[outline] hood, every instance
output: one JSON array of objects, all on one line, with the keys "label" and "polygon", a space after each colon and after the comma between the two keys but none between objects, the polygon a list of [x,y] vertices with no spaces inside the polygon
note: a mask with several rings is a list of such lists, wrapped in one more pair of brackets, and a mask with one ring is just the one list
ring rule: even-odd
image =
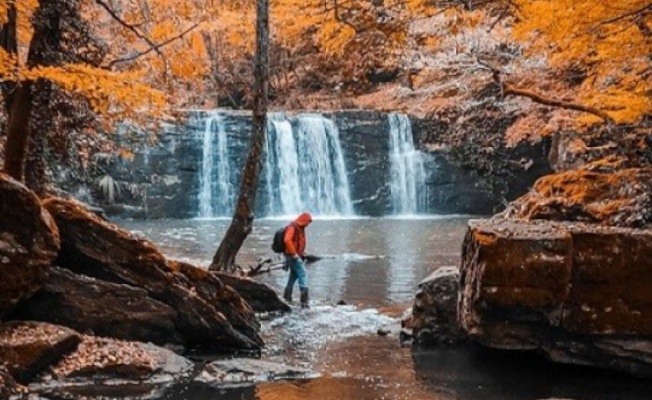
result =
[{"label": "hood", "polygon": [[312,217],[310,213],[305,212],[300,215],[299,215],[295,221],[296,225],[300,227],[305,227],[308,225],[312,222]]}]

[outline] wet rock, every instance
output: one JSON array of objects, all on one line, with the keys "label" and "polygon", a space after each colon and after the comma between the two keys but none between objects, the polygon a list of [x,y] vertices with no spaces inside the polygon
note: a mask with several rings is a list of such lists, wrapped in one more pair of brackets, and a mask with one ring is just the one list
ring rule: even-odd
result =
[{"label": "wet rock", "polygon": [[[203,300],[214,307],[219,313],[223,314],[238,331],[243,333],[249,338],[259,340],[258,344],[263,344],[258,334],[260,328],[260,324],[254,314],[252,308],[246,300],[240,293],[224,283],[220,277],[213,273],[204,269],[198,268],[186,263],[171,261],[170,264],[173,269],[187,279],[187,283],[199,296]],[[233,282],[236,280],[232,279],[229,281]]]},{"label": "wet rock", "polygon": [[139,239],[126,230],[102,220],[87,210],[79,203],[52,197],[44,202],[44,206],[53,216],[61,232],[61,250],[57,259],[57,264],[74,272],[105,281],[133,286],[145,290],[150,297],[169,306],[176,311],[175,327],[182,334],[186,345],[225,348],[258,349],[264,343],[258,333],[259,325],[252,310],[234,291],[230,291],[216,278],[197,268],[179,268],[176,263],[169,263],[156,247],[148,241]]},{"label": "wet rock", "polygon": [[37,291],[47,275],[48,270],[59,249],[59,240],[58,231],[50,215],[44,211],[38,198],[23,185],[0,172],[0,274],[11,279],[0,279],[0,320],[9,314],[20,301],[27,298]]},{"label": "wet rock", "polygon": [[618,170],[614,172],[602,172],[591,168],[599,168],[601,163],[585,166],[585,169],[568,171],[546,176],[538,180],[530,192],[511,204],[502,215],[510,219],[532,220],[577,221],[612,226],[639,228],[652,227],[652,168],[635,168]]},{"label": "wet rock", "polygon": [[275,290],[265,284],[257,282],[249,278],[242,278],[223,273],[217,273],[217,276],[222,282],[236,290],[240,296],[242,296],[256,313],[273,312],[287,312],[291,311],[291,307],[281,300]]},{"label": "wet rock", "polygon": [[416,294],[412,314],[408,319],[403,321],[403,326],[412,330],[412,334],[416,341],[423,344],[452,346],[464,341],[466,336],[460,326],[457,317],[457,305],[459,289],[459,269],[455,267],[441,267],[426,278],[419,285],[419,290]]},{"label": "wet rock", "polygon": [[463,327],[473,338],[490,347],[525,350],[542,349],[552,360],[615,369],[643,376],[652,376],[652,293],[649,289],[652,285],[652,231],[544,221],[521,222],[496,219],[470,222],[464,242],[461,275],[460,321]]},{"label": "wet rock", "polygon": [[0,364],[0,399],[9,399],[11,395],[17,394],[19,387],[13,377],[6,368],[6,367]]},{"label": "wet rock", "polygon": [[85,336],[76,351],[69,354],[41,376],[40,380],[30,385],[30,389],[42,393],[55,393],[59,395],[72,392],[78,395],[84,392],[80,389],[85,387],[98,391],[103,386],[109,386],[114,393],[121,386],[126,386],[154,384],[160,385],[172,383],[189,374],[193,368],[192,362],[166,349],[151,344]]},{"label": "wet rock", "polygon": [[399,342],[402,344],[410,342],[412,342],[414,338],[412,329],[403,327],[400,331],[399,334]]},{"label": "wet rock", "polygon": [[0,326],[0,361],[6,364],[7,369],[17,381],[24,384],[29,382],[44,369],[60,360],[75,349],[81,340],[80,334],[70,329],[52,324],[28,321],[3,322]]},{"label": "wet rock", "polygon": [[31,298],[21,304],[13,316],[19,319],[43,321],[65,325],[81,332],[92,331],[95,335],[149,342],[157,344],[183,343],[183,335],[175,329],[174,321],[178,318],[176,312],[166,304],[150,298],[145,290],[132,286],[107,282],[77,274],[65,269],[53,267],[49,277],[42,288]]},{"label": "wet rock", "polygon": [[217,386],[245,384],[249,384],[282,380],[313,379],[319,377],[319,374],[304,368],[289,366],[272,362],[253,359],[241,358],[211,362],[204,369],[194,380],[198,382],[213,386]]}]

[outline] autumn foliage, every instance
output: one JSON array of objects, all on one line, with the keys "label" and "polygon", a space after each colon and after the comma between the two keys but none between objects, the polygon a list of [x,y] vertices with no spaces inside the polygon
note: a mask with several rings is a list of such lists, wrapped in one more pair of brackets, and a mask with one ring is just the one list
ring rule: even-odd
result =
[{"label": "autumn foliage", "polygon": [[[357,107],[400,110],[422,115],[434,115],[446,120],[458,118],[460,112],[486,103],[487,93],[504,110],[522,109],[512,131],[520,138],[525,130],[548,131],[589,126],[606,121],[635,124],[652,113],[650,53],[652,46],[652,7],[648,0],[595,1],[585,0],[446,0],[271,0],[270,93],[272,104],[282,108]],[[252,102],[255,0],[152,0],[130,1],[89,0],[0,0],[0,23],[3,27],[3,43],[0,47],[0,78],[5,88],[47,82],[53,89],[85,101],[106,130],[116,120],[157,118],[174,109],[223,106],[250,109]],[[76,53],[76,57],[57,56],[46,62],[30,55],[45,51],[34,44],[35,14],[40,7],[55,7],[66,3],[84,22],[83,34],[94,39],[76,47],[67,42],[57,49],[58,54]],[[11,121],[10,100],[12,91],[5,91],[5,116]],[[492,77],[499,80],[503,88],[496,93]]]}]

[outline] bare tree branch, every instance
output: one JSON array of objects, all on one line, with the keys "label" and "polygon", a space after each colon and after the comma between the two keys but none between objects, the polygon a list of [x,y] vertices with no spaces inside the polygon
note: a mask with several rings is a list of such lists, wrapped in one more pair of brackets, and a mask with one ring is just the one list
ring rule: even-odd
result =
[{"label": "bare tree branch", "polygon": [[625,13],[620,15],[604,21],[599,24],[599,26],[604,25],[610,24],[629,17],[639,16],[648,12],[652,12],[652,3],[650,3],[640,9]]},{"label": "bare tree branch", "polygon": [[160,54],[160,49],[165,46],[184,37],[186,35],[198,27],[200,24],[196,23],[177,35],[166,40],[158,44],[155,44],[147,50],[131,56],[113,60],[106,67],[110,68],[119,63],[121,63],[133,61],[154,51]]},{"label": "bare tree branch", "polygon": [[529,90],[518,88],[511,84],[504,81],[503,76],[504,72],[498,68],[482,60],[477,60],[478,64],[492,72],[492,78],[500,85],[502,96],[516,96],[525,97],[537,103],[549,106],[562,108],[591,114],[599,117],[611,126],[615,123],[612,117],[603,111],[593,107],[571,102],[550,98]]},{"label": "bare tree branch", "polygon": [[125,21],[103,0],[94,0],[100,6],[117,22],[125,28],[133,33],[140,39],[147,43],[153,51],[156,51],[158,55],[162,58],[165,56],[160,51],[160,47],[155,43],[145,34],[139,29],[135,26]]}]

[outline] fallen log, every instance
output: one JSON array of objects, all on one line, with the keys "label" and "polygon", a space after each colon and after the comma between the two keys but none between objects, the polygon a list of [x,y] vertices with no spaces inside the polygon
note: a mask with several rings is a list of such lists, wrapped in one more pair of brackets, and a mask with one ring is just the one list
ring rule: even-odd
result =
[{"label": "fallen log", "polygon": [[[246,274],[247,277],[251,277],[261,275],[265,273],[270,273],[274,271],[282,269],[285,265],[285,261],[274,261],[270,258],[265,258],[267,259],[260,260],[256,266],[252,266]],[[306,264],[311,264],[316,262],[324,258],[324,257],[313,255],[304,255],[303,259]]]}]

